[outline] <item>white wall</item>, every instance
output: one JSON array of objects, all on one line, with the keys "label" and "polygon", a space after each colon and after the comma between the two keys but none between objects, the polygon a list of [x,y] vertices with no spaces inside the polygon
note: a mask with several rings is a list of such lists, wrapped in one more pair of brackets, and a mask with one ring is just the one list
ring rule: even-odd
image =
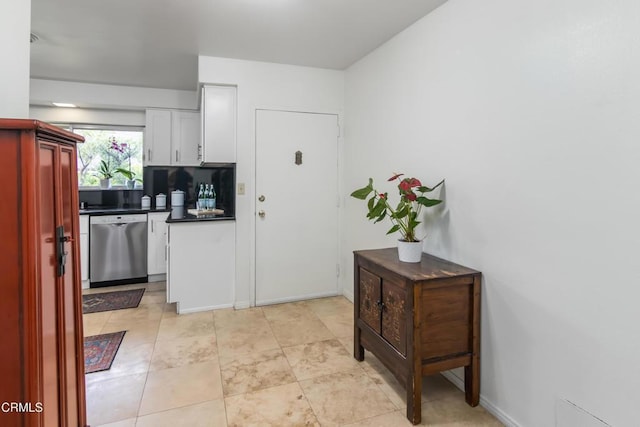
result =
[{"label": "white wall", "polygon": [[258,62],[199,56],[199,83],[236,85],[238,89],[238,117],[236,182],[246,184],[246,195],[236,195],[236,243],[236,307],[248,306],[252,298],[254,290],[255,249],[254,245],[255,229],[255,134],[254,121],[256,108],[287,108],[295,110],[332,112],[339,113],[343,110],[344,100],[344,73],[340,71]]},{"label": "white wall", "polygon": [[3,58],[0,68],[0,118],[28,118],[29,94],[30,46],[29,40],[31,13],[31,0],[3,0],[0,16],[0,48]]},{"label": "white wall", "polygon": [[[370,176],[383,188],[392,172],[403,172],[432,184],[446,177],[445,207],[433,210],[425,250],[484,272],[482,311],[482,399],[508,421],[531,427],[555,425],[555,406],[558,398],[565,398],[615,426],[637,425],[640,376],[640,317],[637,305],[640,298],[640,189],[640,3],[634,0],[543,0],[538,2],[505,0],[451,0],[346,71],[346,116],[345,189],[363,187]],[[350,198],[346,205],[342,258],[349,266],[353,249],[394,245],[393,239],[383,237],[387,227],[365,221],[365,203]],[[351,275],[345,274],[343,284],[350,287]]]}]

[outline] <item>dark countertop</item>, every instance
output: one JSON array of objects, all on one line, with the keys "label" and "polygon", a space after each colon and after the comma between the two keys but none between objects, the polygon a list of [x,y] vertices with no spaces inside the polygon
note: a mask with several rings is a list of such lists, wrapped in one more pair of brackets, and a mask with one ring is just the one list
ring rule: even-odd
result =
[{"label": "dark countertop", "polygon": [[132,208],[97,208],[80,209],[79,211],[80,215],[95,215],[93,216],[103,215],[133,214],[149,213],[158,212],[165,212],[169,213],[171,210],[170,208],[160,209],[141,209],[140,207]]},{"label": "dark countertop", "polygon": [[166,222],[169,223],[180,223],[195,222],[212,221],[231,220],[235,220],[235,216],[230,214],[218,214],[196,215],[188,213],[188,209],[184,208],[182,209],[178,208],[172,210]]}]

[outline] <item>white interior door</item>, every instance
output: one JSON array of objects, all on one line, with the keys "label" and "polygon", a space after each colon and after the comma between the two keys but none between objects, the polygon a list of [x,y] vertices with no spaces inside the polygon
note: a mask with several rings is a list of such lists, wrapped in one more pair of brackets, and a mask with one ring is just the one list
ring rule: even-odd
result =
[{"label": "white interior door", "polygon": [[265,110],[256,110],[256,305],[262,305],[337,294],[338,236],[338,172],[337,161],[339,128],[337,115]]}]

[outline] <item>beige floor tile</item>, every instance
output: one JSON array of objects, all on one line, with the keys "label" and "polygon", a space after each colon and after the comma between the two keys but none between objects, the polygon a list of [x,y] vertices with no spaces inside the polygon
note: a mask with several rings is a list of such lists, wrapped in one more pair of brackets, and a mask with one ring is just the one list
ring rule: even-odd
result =
[{"label": "beige floor tile", "polygon": [[353,314],[338,314],[336,315],[324,316],[319,319],[324,323],[324,324],[332,333],[335,337],[348,337],[353,336],[354,332]]},{"label": "beige floor tile", "polygon": [[209,361],[209,362],[194,364],[152,372],[149,372],[139,412],[139,416],[145,415],[222,398],[222,388],[218,361]]},{"label": "beige floor tile", "polygon": [[282,348],[297,379],[302,380],[325,375],[337,372],[348,371],[358,368],[358,364],[347,352],[343,346],[337,339],[334,339],[295,346]]},{"label": "beige floor tile", "polygon": [[177,427],[181,426],[190,427],[227,427],[224,401],[221,399],[211,401],[147,415],[138,418],[136,427]]},{"label": "beige floor tile", "polygon": [[422,421],[420,425],[433,426],[457,426],[480,427],[493,427],[504,426],[499,421],[480,406],[473,408],[467,405],[463,397],[448,397],[446,398],[423,403],[422,408]]},{"label": "beige floor tile", "polygon": [[328,316],[348,314],[353,318],[353,303],[341,295],[333,297],[314,299],[305,301],[305,304],[315,313],[321,318]]},{"label": "beige floor tile", "polygon": [[453,398],[464,399],[464,393],[446,378],[439,374],[435,374],[424,377],[422,381],[422,398],[423,402],[427,402],[447,398]]},{"label": "beige floor tile", "polygon": [[389,370],[371,353],[367,351],[365,354],[365,360],[359,364],[371,379],[379,386],[382,391],[394,404],[398,409],[405,410],[406,408],[406,390]]},{"label": "beige floor tile", "polygon": [[182,338],[177,338],[169,340],[157,341],[156,342],[150,365],[150,371],[155,371],[214,360],[217,356],[216,340],[214,335]]},{"label": "beige floor tile", "polygon": [[245,393],[280,385],[291,383],[297,381],[281,349],[275,349],[262,352],[244,354],[237,356],[220,356],[220,366],[222,378],[224,395],[228,396]]},{"label": "beige floor tile", "polygon": [[368,376],[359,368],[350,372],[342,372],[303,381],[300,384],[318,419],[323,426],[331,426],[350,423],[397,410],[397,408]]},{"label": "beige floor tile", "polygon": [[110,319],[104,326],[101,333],[115,332],[125,330],[127,332],[123,341],[143,343],[146,342],[155,342],[157,337],[160,321],[158,320],[132,322],[134,321],[113,321]]},{"label": "beige floor tile", "polygon": [[178,338],[192,337],[208,335],[215,335],[215,331],[212,311],[197,313],[175,316],[163,316],[161,320],[157,340],[166,340]]},{"label": "beige floor tile", "polygon": [[166,292],[163,290],[155,291],[151,291],[147,289],[144,293],[139,305],[162,304],[166,304]]},{"label": "beige floor tile", "polygon": [[281,427],[290,426],[294,427],[305,426],[320,426],[298,383],[292,383],[286,385],[278,386],[258,391],[225,398],[227,417],[229,427],[262,426],[277,426]]},{"label": "beige floor tile", "polygon": [[226,310],[214,311],[214,319],[216,334],[220,356],[238,356],[244,354],[269,350],[276,349],[280,347],[261,309],[256,309],[234,310]]},{"label": "beige floor tile", "polygon": [[352,357],[353,357],[354,353],[354,345],[353,334],[349,335],[351,336],[342,337],[338,337],[338,339]]},{"label": "beige floor tile", "polygon": [[411,427],[412,423],[408,421],[404,412],[402,411],[396,411],[369,418],[353,423],[342,425],[345,427]]},{"label": "beige floor tile", "polygon": [[151,282],[146,285],[147,292],[148,291],[166,291],[166,281],[160,281],[158,282]]},{"label": "beige floor tile", "polygon": [[136,416],[138,411],[146,378],[146,374],[137,374],[101,381],[86,384],[86,400],[88,424],[93,425],[105,424],[128,419]]},{"label": "beige floor tile", "polygon": [[109,370],[91,373],[85,375],[85,382],[88,383],[134,374],[139,374],[148,372],[152,354],[154,347],[154,343],[150,342],[139,342],[133,341],[127,342],[124,338]]},{"label": "beige floor tile", "polygon": [[95,313],[83,314],[83,332],[85,337],[90,336],[99,335],[102,329],[107,322],[111,315],[113,311],[107,311],[103,312],[99,312]]},{"label": "beige floor tile", "polygon": [[164,304],[155,304],[141,305],[135,308],[118,310],[113,311],[111,316],[108,322],[129,322],[134,324],[138,322],[151,321],[159,321],[164,310]]},{"label": "beige floor tile", "polygon": [[136,425],[136,418],[131,418],[129,419],[117,422],[105,424],[103,424],[99,426],[91,426],[94,427],[135,427]]},{"label": "beige floor tile", "polygon": [[282,347],[286,347],[330,339],[335,338],[329,330],[309,308],[304,302],[298,302],[264,307],[263,308],[264,313],[278,342]]}]

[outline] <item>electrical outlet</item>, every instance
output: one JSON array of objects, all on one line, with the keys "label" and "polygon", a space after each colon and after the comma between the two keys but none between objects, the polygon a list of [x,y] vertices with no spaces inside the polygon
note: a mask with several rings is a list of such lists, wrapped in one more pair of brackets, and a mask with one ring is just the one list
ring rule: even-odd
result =
[{"label": "electrical outlet", "polygon": [[244,195],[245,193],[245,183],[238,183],[237,186],[237,194],[240,195]]}]

